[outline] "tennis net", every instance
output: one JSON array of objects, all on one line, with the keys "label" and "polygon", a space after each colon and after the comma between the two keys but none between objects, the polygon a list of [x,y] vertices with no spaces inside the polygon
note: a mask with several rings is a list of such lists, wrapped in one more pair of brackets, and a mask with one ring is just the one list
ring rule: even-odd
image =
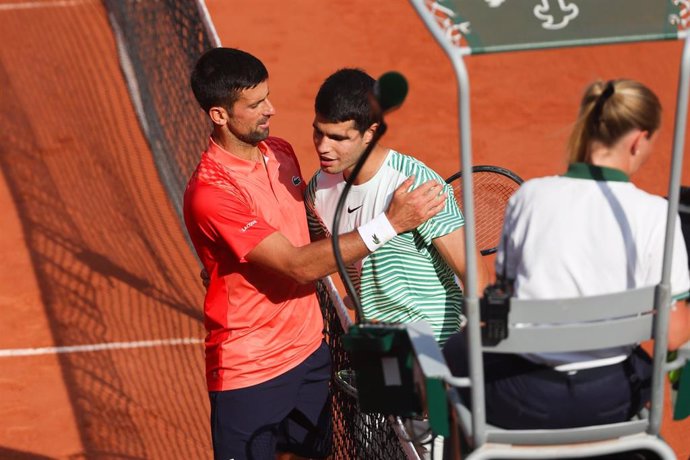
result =
[{"label": "tennis net", "polygon": [[103,0],[109,15],[110,22],[116,37],[121,64],[140,123],[149,143],[160,176],[175,208],[181,217],[182,196],[188,179],[195,166],[200,152],[206,147],[210,126],[195,100],[189,85],[189,75],[196,61],[204,51],[220,45],[209,19],[202,1],[176,0],[141,1],[135,0]]}]

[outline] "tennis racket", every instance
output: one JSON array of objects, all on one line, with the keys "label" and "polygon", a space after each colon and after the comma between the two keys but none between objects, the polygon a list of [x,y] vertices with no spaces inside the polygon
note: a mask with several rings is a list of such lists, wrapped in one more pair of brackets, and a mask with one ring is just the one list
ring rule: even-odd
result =
[{"label": "tennis racket", "polygon": [[[482,255],[488,255],[496,252],[500,239],[502,230],[505,210],[508,200],[517,190],[523,182],[519,176],[510,170],[498,166],[482,165],[472,167],[473,189],[475,212],[476,243]],[[463,208],[462,193],[462,170],[445,180],[453,187],[455,197],[461,209]]]}]

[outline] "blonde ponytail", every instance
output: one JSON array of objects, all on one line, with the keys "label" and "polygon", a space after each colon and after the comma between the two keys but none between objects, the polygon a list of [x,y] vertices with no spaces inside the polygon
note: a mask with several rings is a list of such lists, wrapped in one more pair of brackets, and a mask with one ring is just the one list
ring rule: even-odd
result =
[{"label": "blonde ponytail", "polygon": [[592,143],[596,141],[610,147],[631,130],[638,129],[648,132],[650,136],[659,128],[661,120],[661,106],[657,97],[650,89],[638,82],[626,79],[604,81],[596,81],[586,89],[581,102],[579,115],[571,133],[568,143],[569,163],[581,162],[590,163]]}]

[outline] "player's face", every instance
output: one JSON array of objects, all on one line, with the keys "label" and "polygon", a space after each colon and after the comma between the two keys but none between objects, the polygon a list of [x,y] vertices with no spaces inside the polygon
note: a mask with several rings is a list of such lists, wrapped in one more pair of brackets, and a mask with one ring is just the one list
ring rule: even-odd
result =
[{"label": "player's face", "polygon": [[241,91],[239,97],[232,107],[228,119],[227,128],[233,136],[245,143],[255,145],[259,142],[267,138],[269,134],[269,119],[275,114],[275,110],[268,98],[269,90],[268,81],[264,81],[253,88],[249,88]]},{"label": "player's face", "polygon": [[353,120],[335,123],[325,121],[317,114],[313,123],[313,142],[319,158],[321,170],[329,174],[344,173],[345,177],[351,172],[354,166],[363,153],[370,137],[366,133],[360,133],[355,127]]}]

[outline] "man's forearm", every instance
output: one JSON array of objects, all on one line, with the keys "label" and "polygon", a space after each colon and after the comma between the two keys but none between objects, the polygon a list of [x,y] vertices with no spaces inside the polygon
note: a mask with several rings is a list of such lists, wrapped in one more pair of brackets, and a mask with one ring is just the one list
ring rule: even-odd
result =
[{"label": "man's forearm", "polygon": [[[316,280],[333,273],[337,272],[337,266],[332,239],[329,238],[301,247],[296,262],[301,268],[295,267],[296,280],[304,283]],[[340,253],[344,264],[349,265],[367,256],[370,252],[357,231],[356,230],[339,236],[338,240]]]}]

